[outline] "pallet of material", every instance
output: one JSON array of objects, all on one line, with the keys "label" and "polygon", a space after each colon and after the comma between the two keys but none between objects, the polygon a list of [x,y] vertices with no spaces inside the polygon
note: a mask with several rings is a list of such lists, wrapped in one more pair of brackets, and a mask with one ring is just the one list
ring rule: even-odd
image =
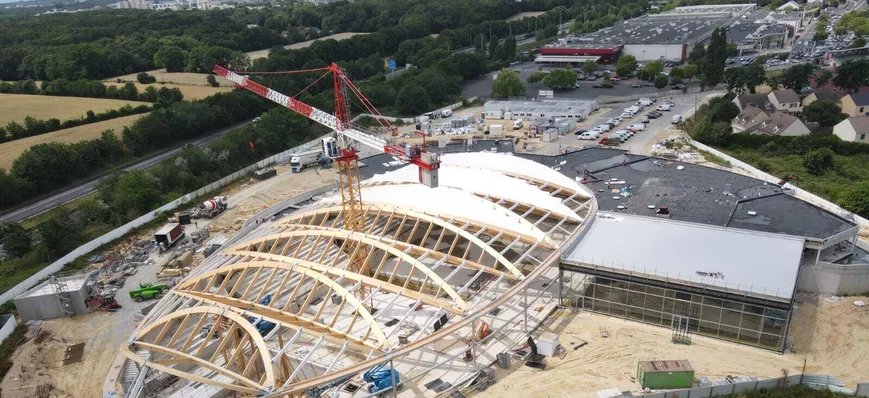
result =
[{"label": "pallet of material", "polygon": [[79,343],[67,347],[64,354],[63,365],[68,365],[81,362],[83,358],[85,343]]}]

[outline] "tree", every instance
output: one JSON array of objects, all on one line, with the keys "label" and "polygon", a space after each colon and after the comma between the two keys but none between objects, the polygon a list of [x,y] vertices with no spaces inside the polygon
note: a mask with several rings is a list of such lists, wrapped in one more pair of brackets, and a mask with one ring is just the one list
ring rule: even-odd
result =
[{"label": "tree", "polygon": [[837,124],[848,117],[845,113],[841,112],[841,108],[834,102],[830,100],[816,100],[802,109],[802,116],[806,121],[819,123],[822,127],[829,127]]},{"label": "tree", "polygon": [[550,23],[545,26],[544,28],[539,31],[535,39],[539,41],[549,38],[554,37],[558,34],[558,29],[555,25]]},{"label": "tree", "polygon": [[507,98],[513,96],[525,96],[525,87],[520,78],[517,72],[511,69],[506,68],[499,71],[497,78],[493,81],[492,88],[492,98]]},{"label": "tree", "polygon": [[730,92],[744,92],[746,88],[745,78],[744,67],[736,67],[725,70],[724,81],[727,85],[727,90]]},{"label": "tree", "polygon": [[643,79],[654,81],[658,75],[660,75],[663,71],[664,67],[663,63],[659,60],[655,60],[646,64],[643,69],[642,75]]},{"label": "tree", "polygon": [[577,79],[577,73],[572,70],[553,70],[544,78],[542,82],[544,86],[555,90],[573,88],[574,85]]},{"label": "tree", "polygon": [[209,86],[214,87],[219,87],[220,84],[219,83],[214,76],[209,74],[206,78],[206,81]]},{"label": "tree", "polygon": [[677,66],[675,66],[671,68],[670,74],[669,74],[671,78],[676,78],[681,79],[685,77],[685,73],[683,67]]},{"label": "tree", "polygon": [[758,64],[752,64],[744,67],[744,81],[747,88],[751,94],[755,94],[757,86],[763,84],[766,78],[766,73],[762,65]]},{"label": "tree", "polygon": [[183,71],[185,63],[185,53],[178,45],[170,44],[159,47],[161,48],[154,54],[153,61],[155,65],[162,68],[166,68],[168,72],[179,72]]},{"label": "tree", "polygon": [[833,77],[833,75],[831,71],[824,69],[815,75],[814,79],[816,87],[820,88],[824,86],[829,82],[830,82]]},{"label": "tree", "polygon": [[535,84],[541,82],[546,77],[547,73],[540,71],[535,71],[526,79],[529,84]]},{"label": "tree", "polygon": [[622,55],[618,60],[616,64],[615,70],[618,75],[626,77],[633,75],[637,68],[637,62],[636,58],[632,55]]},{"label": "tree", "polygon": [[803,166],[811,173],[815,175],[822,175],[826,171],[832,169],[834,166],[834,152],[830,149],[825,147],[808,152],[804,156]]},{"label": "tree", "polygon": [[783,87],[799,92],[809,85],[809,79],[813,72],[813,68],[811,64],[798,64],[790,67],[785,70],[781,77],[781,83]]},{"label": "tree", "polygon": [[697,65],[692,64],[688,64],[683,67],[683,77],[689,80],[689,82],[694,78],[696,77],[698,73],[698,69]]},{"label": "tree", "polygon": [[144,72],[140,72],[136,77],[138,82],[142,84],[149,84],[154,83],[158,80],[155,77]]},{"label": "tree", "polygon": [[712,33],[709,45],[706,50],[705,59],[701,66],[701,73],[705,78],[705,85],[713,87],[723,81],[727,52],[726,31],[722,28],[715,28]]},{"label": "tree", "polygon": [[420,113],[427,109],[429,105],[429,98],[428,93],[422,86],[411,84],[403,87],[396,96],[395,105],[396,109],[402,114],[408,115]]},{"label": "tree", "polygon": [[689,65],[699,65],[705,62],[706,56],[706,48],[703,42],[697,42],[694,46],[689,56],[687,61]]},{"label": "tree", "polygon": [[19,223],[5,223],[0,225],[0,243],[2,243],[6,252],[13,257],[21,257],[27,254],[31,248],[31,240],[30,236]]},{"label": "tree", "polygon": [[513,35],[508,35],[504,40],[502,47],[502,52],[504,56],[503,60],[508,61],[513,60],[516,54],[517,48],[515,39]]},{"label": "tree", "polygon": [[853,184],[849,184],[839,196],[838,201],[843,207],[863,217],[869,217],[869,181],[861,181]]},{"label": "tree", "polygon": [[490,39],[488,46],[488,58],[491,59],[495,59],[496,55],[499,50],[499,46],[500,47],[498,38],[494,36],[493,35]]},{"label": "tree", "polygon": [[855,92],[861,87],[869,85],[869,73],[864,72],[869,69],[869,59],[858,59],[860,60],[847,61],[843,63],[837,68],[837,72],[832,80],[835,85],[851,92]]},{"label": "tree", "polygon": [[597,69],[598,65],[595,61],[591,60],[588,60],[583,63],[582,68],[583,73],[587,76],[593,74]]},{"label": "tree", "polygon": [[661,89],[667,86],[669,79],[665,76],[659,74],[659,75],[656,76],[654,80],[654,84],[656,88]]},{"label": "tree", "polygon": [[100,187],[101,199],[111,208],[114,213],[134,217],[145,213],[158,206],[162,201],[161,191],[155,178],[147,172],[137,170],[125,173],[105,186]]}]

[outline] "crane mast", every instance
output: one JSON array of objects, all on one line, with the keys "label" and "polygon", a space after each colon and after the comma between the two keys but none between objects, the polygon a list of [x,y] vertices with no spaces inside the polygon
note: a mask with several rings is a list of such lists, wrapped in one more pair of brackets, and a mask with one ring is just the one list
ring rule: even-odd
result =
[{"label": "crane mast", "polygon": [[[279,104],[335,131],[336,138],[328,137],[322,139],[323,153],[334,160],[337,184],[342,200],[342,213],[345,229],[355,232],[364,231],[364,226],[358,157],[358,152],[355,146],[358,143],[391,155],[401,160],[419,166],[419,182],[432,188],[437,187],[440,162],[437,154],[426,150],[425,145],[425,135],[417,130],[416,133],[423,136],[423,145],[415,147],[410,145],[403,147],[393,144],[386,140],[360,131],[351,125],[348,90],[357,97],[369,113],[381,115],[371,103],[346,76],[336,63],[332,63],[329,67],[300,71],[276,72],[280,73],[300,73],[316,71],[324,71],[332,74],[335,100],[335,111],[334,115],[322,111],[302,102],[273,90],[237,73],[217,65],[213,68],[214,73],[231,81],[238,87],[246,89]],[[369,277],[371,272],[369,265],[364,263],[364,259],[368,257],[366,248],[354,240],[346,246],[350,270]],[[391,131],[395,130],[386,120],[386,127]],[[364,299],[366,294],[364,290],[359,295]]]}]

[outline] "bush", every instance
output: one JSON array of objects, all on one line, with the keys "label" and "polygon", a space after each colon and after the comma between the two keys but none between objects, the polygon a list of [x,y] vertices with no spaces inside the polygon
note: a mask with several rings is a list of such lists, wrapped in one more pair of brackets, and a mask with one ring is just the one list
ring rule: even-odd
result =
[{"label": "bush", "polygon": [[158,80],[155,77],[144,72],[140,72],[142,73],[137,74],[137,81],[142,84],[149,84],[154,83]]},{"label": "bush", "polygon": [[803,166],[811,173],[817,175],[821,175],[828,170],[832,169],[834,166],[834,152],[828,148],[822,148],[808,152],[804,156]]}]

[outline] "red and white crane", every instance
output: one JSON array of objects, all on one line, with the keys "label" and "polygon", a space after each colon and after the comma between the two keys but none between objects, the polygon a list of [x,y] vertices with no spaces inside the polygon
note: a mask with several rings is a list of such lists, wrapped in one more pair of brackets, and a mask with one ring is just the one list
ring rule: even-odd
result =
[{"label": "red and white crane", "polygon": [[[337,138],[327,137],[322,139],[324,154],[334,160],[338,179],[338,188],[342,197],[344,228],[351,231],[364,231],[363,216],[357,153],[355,142],[391,155],[398,159],[419,166],[419,181],[430,188],[437,187],[440,162],[437,154],[426,150],[425,145],[425,135],[421,132],[415,131],[424,138],[421,146],[407,145],[403,147],[394,144],[385,139],[361,131],[351,126],[346,90],[351,91],[361,104],[370,114],[382,116],[371,103],[349,79],[335,62],[328,67],[308,70],[280,72],[262,72],[266,74],[302,73],[324,71],[325,73],[302,91],[306,90],[331,73],[333,78],[335,101],[335,114],[330,114],[253,81],[247,77],[217,65],[213,69],[214,73],[231,81],[238,87],[244,88],[300,114],[335,131]],[[350,259],[350,266],[361,273],[370,274],[367,264],[361,264],[361,259],[366,257],[364,250],[354,250],[350,248],[349,253],[358,253],[355,257]],[[385,118],[376,118],[377,122],[389,132],[397,131]]]}]

